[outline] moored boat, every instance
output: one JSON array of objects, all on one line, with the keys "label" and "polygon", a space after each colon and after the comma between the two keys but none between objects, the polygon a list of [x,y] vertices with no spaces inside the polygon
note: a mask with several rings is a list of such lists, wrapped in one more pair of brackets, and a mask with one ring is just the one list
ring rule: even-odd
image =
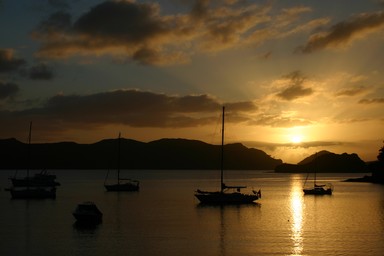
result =
[{"label": "moored boat", "polygon": [[119,132],[118,143],[118,153],[117,174],[117,183],[112,183],[112,184],[107,182],[108,178],[109,170],[106,177],[106,178],[104,182],[104,186],[108,192],[109,191],[117,192],[124,191],[139,191],[139,181],[127,178],[121,178],[120,173],[120,163],[121,135]]},{"label": "moored boat", "polygon": [[16,175],[12,178],[10,178],[13,186],[4,190],[11,192],[12,199],[56,199],[56,186],[61,185],[55,181],[56,177],[55,175],[49,174],[44,170],[40,173],[36,174],[32,177],[30,177],[29,172],[30,159],[31,139],[32,126],[32,122],[30,122],[28,142],[28,161],[27,176],[23,178],[17,178]]},{"label": "moored boat", "polygon": [[45,187],[26,187],[20,188],[12,187],[5,190],[10,191],[12,199],[56,199],[56,188],[54,187],[47,188]]},{"label": "moored boat", "polygon": [[[213,192],[197,190],[195,195],[201,203],[206,204],[248,204],[253,203],[261,197],[261,193],[259,189],[259,192],[253,191],[253,194],[247,194],[239,192],[239,188],[246,188],[241,186],[234,186],[229,188],[227,187],[221,191],[217,191]],[[230,191],[232,188],[232,192]]]},{"label": "moored boat", "polygon": [[98,209],[94,202],[88,201],[78,204],[76,208],[72,213],[75,218],[79,223],[83,223],[96,224],[102,222],[102,218],[103,216],[102,212]]},{"label": "moored boat", "polygon": [[[119,179],[117,184],[105,184],[105,187],[107,191],[138,191],[139,189],[139,181],[134,180],[130,179]],[[123,181],[125,182],[120,182]]]},{"label": "moored boat", "polygon": [[315,169],[314,175],[313,186],[309,187],[306,187],[306,183],[308,179],[308,174],[305,181],[303,191],[305,196],[306,195],[332,195],[333,191],[333,186],[331,183],[323,184],[317,184],[317,178],[316,171]]},{"label": "moored boat", "polygon": [[13,177],[8,178],[11,180],[13,186],[16,187],[28,187],[26,186],[33,187],[51,187],[60,186],[59,182],[55,181],[56,177],[56,175],[48,173],[48,171],[44,170],[43,170],[39,173],[37,173],[33,176],[27,176],[23,178]]},{"label": "moored boat", "polygon": [[303,191],[305,195],[332,195],[333,189],[333,188],[332,184],[328,183],[329,184],[324,184],[320,185],[316,184],[312,187],[310,188],[304,188]]},{"label": "moored boat", "polygon": [[242,191],[240,190],[246,188],[246,186],[226,186],[223,180],[224,164],[224,123],[225,107],[223,107],[222,112],[222,125],[221,148],[221,189],[218,191],[214,191],[212,192],[208,191],[196,190],[195,197],[203,204],[221,204],[219,205],[228,204],[248,204],[253,203],[261,197],[261,191],[257,191],[252,190],[252,194],[250,193],[248,194],[240,192]]}]

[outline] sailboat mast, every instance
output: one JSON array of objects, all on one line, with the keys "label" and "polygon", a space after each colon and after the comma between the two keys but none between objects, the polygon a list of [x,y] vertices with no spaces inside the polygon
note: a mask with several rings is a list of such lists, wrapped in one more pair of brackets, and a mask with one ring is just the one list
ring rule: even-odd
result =
[{"label": "sailboat mast", "polygon": [[28,138],[28,158],[27,175],[27,182],[28,182],[27,184],[29,185],[29,172],[30,168],[31,156],[31,135],[32,125],[32,121],[30,121],[29,135]]},{"label": "sailboat mast", "polygon": [[223,105],[222,112],[222,127],[221,150],[221,192],[223,192],[224,187],[223,176],[224,160],[224,120],[225,108]]},{"label": "sailboat mast", "polygon": [[117,171],[118,184],[120,184],[120,155],[121,139],[121,134],[119,131],[118,144],[118,156]]},{"label": "sailboat mast", "polygon": [[[316,166],[314,168],[314,187],[316,187]],[[316,152],[314,161],[314,165],[316,165],[317,155],[317,152]]]}]

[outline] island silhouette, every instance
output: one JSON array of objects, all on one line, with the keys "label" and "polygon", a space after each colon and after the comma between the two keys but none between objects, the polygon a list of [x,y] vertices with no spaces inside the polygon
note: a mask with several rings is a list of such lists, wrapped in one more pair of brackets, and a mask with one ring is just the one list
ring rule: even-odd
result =
[{"label": "island silhouette", "polygon": [[[172,139],[166,138],[149,142],[142,142],[130,139],[121,138],[121,156],[120,169],[133,169],[204,170],[219,169],[221,146],[210,144],[198,140],[180,139],[182,138]],[[378,177],[384,172],[382,152],[384,147],[380,149],[380,161],[366,163],[356,154],[336,154],[325,150],[309,156],[296,164],[283,163],[282,159],[276,159],[261,150],[247,147],[240,143],[225,144],[225,163],[226,169],[239,170],[273,170],[280,173],[297,173],[320,172],[338,173],[342,172],[349,173],[357,173],[372,172],[374,177]],[[31,143],[31,150],[32,154],[29,168],[34,169],[106,169],[117,168],[117,156],[110,153],[116,151],[116,139],[106,139],[95,143],[87,144],[81,144],[73,142],[39,143]],[[28,164],[27,154],[28,144],[21,142],[14,138],[0,139],[0,151],[2,158],[0,169],[26,169]]]},{"label": "island silhouette", "polygon": [[337,154],[324,150],[311,155],[304,159],[297,164],[290,164],[286,163],[279,165],[275,168],[275,172],[284,173],[311,173],[315,172],[320,173],[331,173],[335,172],[340,173],[361,173],[368,172],[368,168],[366,163],[355,153],[349,154],[345,153],[341,154]]},{"label": "island silhouette", "polygon": [[[211,169],[216,169],[220,168],[220,161],[221,153],[220,145],[213,145],[198,140],[178,139],[162,139],[146,143],[134,140],[121,138],[121,154],[120,169],[167,169],[171,170],[184,169],[196,170]],[[117,139],[107,139],[91,144],[80,144],[72,142],[44,143],[31,144],[31,156],[30,169],[104,169],[117,168],[117,156],[110,153],[116,151]],[[227,169],[242,170],[272,170],[278,165],[282,164],[282,160],[273,158],[261,150],[246,147],[239,143],[225,144],[225,164]],[[27,162],[26,153],[28,149],[26,144],[12,138],[0,140],[0,151],[2,155],[1,169],[23,169],[27,168]]]}]

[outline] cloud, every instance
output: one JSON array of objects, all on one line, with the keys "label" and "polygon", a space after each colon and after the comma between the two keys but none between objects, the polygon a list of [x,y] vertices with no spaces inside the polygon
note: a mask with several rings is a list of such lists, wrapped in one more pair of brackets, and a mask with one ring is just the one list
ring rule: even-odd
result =
[{"label": "cloud", "polygon": [[280,34],[279,38],[283,38],[291,35],[296,34],[307,31],[315,30],[319,28],[320,27],[324,26],[330,22],[330,18],[318,18],[320,19],[316,19],[303,23],[305,24],[300,24],[295,27],[292,28],[292,29],[285,31]]},{"label": "cloud", "polygon": [[202,19],[206,18],[209,14],[209,0],[196,0],[192,8],[191,12],[191,16],[196,19]]},{"label": "cloud", "polygon": [[43,21],[33,34],[34,38],[42,42],[42,46],[38,53],[38,57],[60,58],[75,55],[97,55],[108,54],[115,55],[124,54],[143,64],[149,63],[160,64],[165,54],[164,44],[169,43],[174,39],[169,37],[175,18],[169,18],[166,16],[160,16],[159,4],[142,4],[124,1],[106,1],[94,7],[73,23],[69,14],[64,12],[58,12],[50,16],[47,20]]},{"label": "cloud", "polygon": [[246,112],[253,111],[257,110],[257,108],[254,104],[253,102],[247,101],[244,101],[240,102],[234,102],[225,104],[228,109],[229,112]]},{"label": "cloud", "polygon": [[[27,109],[20,111],[4,111],[0,113],[0,117],[12,127],[17,120],[36,120],[48,127],[62,127],[67,129],[74,128],[97,128],[112,124],[125,125],[133,127],[165,127],[172,128],[193,127],[206,125],[217,120],[217,115],[221,108],[222,103],[208,95],[199,95],[173,96],[135,90],[119,90],[88,95],[57,95],[49,99],[42,107]],[[239,112],[253,111],[256,107],[251,103],[244,102],[238,103],[235,102],[226,104],[231,113],[237,114]]]},{"label": "cloud", "polygon": [[266,148],[270,150],[275,150],[279,148],[290,148],[288,149],[297,148],[314,148],[321,147],[319,148],[338,146],[354,144],[352,142],[330,141],[312,141],[302,142],[298,144],[290,143],[275,143],[259,141],[243,141],[243,143],[250,147],[261,148]]},{"label": "cloud", "polygon": [[19,88],[17,84],[13,83],[5,83],[0,81],[0,100],[4,100],[8,98],[12,98],[18,94],[19,90]]},{"label": "cloud", "polygon": [[19,75],[27,77],[34,80],[49,80],[53,78],[53,72],[51,68],[47,64],[43,63],[38,64],[34,66],[27,68],[27,62],[23,59],[14,57],[14,49],[0,49],[0,73],[2,72],[4,73],[18,71]]},{"label": "cloud", "polygon": [[339,90],[336,94],[335,92],[335,96],[354,96],[359,95],[365,93],[368,89],[366,87],[362,86],[358,87],[345,88],[341,90]]},{"label": "cloud", "polygon": [[371,99],[363,99],[358,102],[361,104],[383,104],[384,102],[384,98],[373,98]]},{"label": "cloud", "polygon": [[295,84],[293,84],[291,85],[281,92],[276,95],[280,97],[280,98],[290,101],[295,99],[313,94],[313,90],[310,88],[305,88],[301,85]]},{"label": "cloud", "polygon": [[165,19],[160,16],[159,4],[138,4],[123,1],[115,2],[108,1],[100,4],[94,7],[87,13],[82,16],[75,22],[74,27],[75,30],[84,35],[97,36],[101,38],[108,38],[112,40],[123,41],[130,44],[136,44],[140,42],[149,42],[149,40],[160,37],[169,32],[169,25]]},{"label": "cloud", "polygon": [[282,112],[281,114],[261,114],[254,119],[250,124],[263,126],[280,127],[287,127],[302,126],[306,126],[311,124],[311,121],[306,119],[289,116],[285,116]]},{"label": "cloud", "polygon": [[29,73],[28,75],[30,79],[35,80],[51,80],[54,76],[52,69],[48,65],[44,63],[41,63],[34,66],[33,66],[29,69]]},{"label": "cloud", "polygon": [[284,79],[286,84],[285,89],[275,95],[284,100],[290,101],[303,97],[308,96],[314,93],[313,89],[308,87],[304,87],[304,83],[306,79],[299,71],[296,71],[291,73],[284,77],[282,78]]},{"label": "cloud", "polygon": [[260,56],[262,57],[262,58],[266,60],[270,59],[272,55],[272,51],[269,51]]},{"label": "cloud", "polygon": [[313,20],[303,23],[306,25],[298,24],[300,15],[312,11],[307,7],[294,7],[275,12],[270,2],[264,5],[258,5],[245,1],[228,1],[196,0],[188,12],[163,15],[159,3],[140,3],[132,1],[105,1],[95,6],[72,22],[71,14],[61,11],[53,14],[39,25],[32,33],[32,37],[40,42],[40,47],[36,55],[45,58],[67,58],[73,56],[95,56],[108,55],[125,61],[127,60],[146,65],[164,65],[187,62],[195,53],[218,51],[233,48],[252,46],[273,38],[280,38],[311,29],[315,26],[327,23],[324,19]]},{"label": "cloud", "polygon": [[345,21],[336,24],[326,30],[313,34],[309,39],[306,44],[298,49],[300,51],[303,53],[312,53],[312,52],[324,49],[329,48],[343,47],[352,42],[352,41],[365,35],[382,29],[384,24],[384,14],[383,10],[378,12],[370,13],[363,13],[352,17]]},{"label": "cloud", "polygon": [[70,5],[68,4],[67,0],[48,0],[48,4],[53,7],[59,9],[70,9]]},{"label": "cloud", "polygon": [[0,49],[0,73],[3,72],[7,72],[16,71],[24,65],[26,64],[26,61],[23,59],[15,58],[13,49]]}]

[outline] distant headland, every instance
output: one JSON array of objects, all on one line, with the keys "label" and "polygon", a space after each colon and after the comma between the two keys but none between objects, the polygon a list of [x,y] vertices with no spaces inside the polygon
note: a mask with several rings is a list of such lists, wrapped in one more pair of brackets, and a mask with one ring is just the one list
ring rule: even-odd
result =
[{"label": "distant headland", "polygon": [[[30,153],[30,161],[28,161],[28,144],[23,143],[13,138],[0,140],[0,152],[2,156],[2,160],[0,163],[0,169],[24,169],[28,167],[32,169],[108,169],[117,168],[118,160],[118,139],[107,139],[91,144],[80,144],[72,142],[45,143],[39,144],[31,144]],[[221,146],[209,144],[198,140],[176,139],[162,139],[146,143],[128,139],[121,139],[120,169],[167,169],[171,170],[184,169],[196,170],[213,169],[220,169]],[[228,144],[224,146],[225,162],[224,164],[226,169],[240,170],[272,170],[277,166],[282,164],[282,160],[273,158],[260,150],[252,148],[248,148],[238,142],[233,144]]]},{"label": "distant headland", "polygon": [[366,182],[371,183],[384,184],[384,146],[379,150],[378,161],[366,162],[362,161],[357,154],[349,154],[345,153],[341,154],[336,154],[326,151],[321,151],[306,158],[297,164],[286,164],[286,163],[279,165],[275,168],[275,172],[284,173],[308,173],[312,172],[327,173],[371,173],[371,175],[365,175],[360,178],[353,178],[345,180],[345,182]]},{"label": "distant headland", "polygon": [[[27,144],[11,138],[9,139],[0,139],[0,151],[2,158],[0,169],[115,169],[118,165],[118,139],[107,139],[91,144],[80,144],[73,142],[41,143],[32,143],[30,149]],[[138,169],[201,170],[220,169],[221,146],[206,143],[198,140],[178,139],[162,139],[149,142],[144,142],[128,139],[121,139],[120,169]],[[283,163],[282,159],[275,159],[261,150],[247,147],[239,143],[224,145],[225,162],[224,163],[225,169],[238,170],[273,170],[279,173],[306,173],[310,172],[347,173],[355,173],[374,172],[377,168],[377,163],[366,163],[356,154],[337,154],[326,151],[321,151],[306,158],[297,164]],[[368,176],[357,180],[371,182],[371,178]]]},{"label": "distant headland", "polygon": [[367,165],[358,155],[354,153],[350,154],[345,153],[341,154],[337,154],[324,150],[310,156],[306,158],[297,164],[289,164],[285,163],[280,165],[275,168],[275,172],[284,173],[309,173],[313,172],[324,173],[330,173],[334,172],[341,173],[360,173],[369,172]]}]

